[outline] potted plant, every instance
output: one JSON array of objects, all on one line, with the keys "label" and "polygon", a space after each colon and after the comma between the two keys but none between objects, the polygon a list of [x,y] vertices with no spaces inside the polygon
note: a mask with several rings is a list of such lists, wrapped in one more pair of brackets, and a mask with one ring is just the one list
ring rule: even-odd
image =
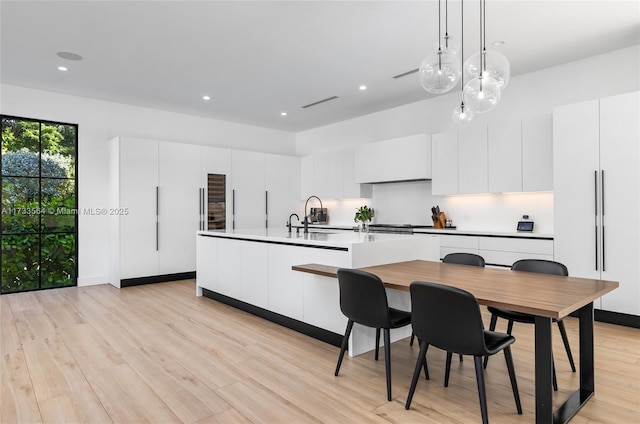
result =
[{"label": "potted plant", "polygon": [[354,222],[358,223],[361,232],[367,232],[369,224],[373,216],[373,209],[365,205],[355,209],[356,211],[354,219]]}]

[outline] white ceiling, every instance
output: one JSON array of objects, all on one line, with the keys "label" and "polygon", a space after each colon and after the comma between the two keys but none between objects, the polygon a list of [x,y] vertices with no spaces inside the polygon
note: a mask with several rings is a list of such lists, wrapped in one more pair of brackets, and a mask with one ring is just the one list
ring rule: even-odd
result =
[{"label": "white ceiling", "polygon": [[[0,1],[1,82],[9,84],[296,132],[429,98],[429,94],[420,87],[417,74],[398,79],[391,77],[415,69],[437,43],[437,0],[420,1],[10,1]],[[640,4],[639,0],[613,1],[487,1],[486,41],[505,40],[505,46],[495,47],[509,59],[514,76],[640,43]],[[467,0],[465,6],[465,58],[478,50],[478,0]],[[449,1],[449,34],[460,38],[460,1]],[[63,51],[82,55],[83,61],[61,60],[55,53]],[[339,98],[307,109],[300,107],[333,96]],[[68,73],[56,70],[60,64],[69,68]],[[364,83],[369,89],[363,92],[357,88]],[[211,101],[201,100],[204,94],[211,96]]]}]

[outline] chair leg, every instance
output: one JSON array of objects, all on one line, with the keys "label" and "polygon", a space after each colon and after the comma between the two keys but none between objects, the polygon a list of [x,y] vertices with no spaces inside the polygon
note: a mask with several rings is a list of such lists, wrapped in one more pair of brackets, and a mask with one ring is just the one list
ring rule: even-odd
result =
[{"label": "chair leg", "polygon": [[354,323],[352,320],[348,320],[348,321],[340,352],[334,376],[338,376],[344,354],[348,345],[348,340]]},{"label": "chair leg", "polygon": [[379,353],[380,335],[380,328],[377,328],[376,331],[376,344],[375,355],[374,359],[377,361],[379,358]]},{"label": "chair leg", "polygon": [[450,370],[452,357],[452,353],[451,352],[447,352],[446,358],[445,373],[444,383],[444,387],[448,387],[449,378],[450,374]]},{"label": "chair leg", "polygon": [[417,358],[416,364],[413,375],[407,400],[405,405],[405,409],[409,411],[410,406],[416,387],[420,374],[420,370],[424,365],[425,372],[427,372],[426,361],[426,357],[427,349],[429,345],[424,341],[419,341],[420,347],[420,351]]},{"label": "chair leg", "polygon": [[558,390],[557,378],[555,366],[555,360],[553,357],[553,353],[552,356],[552,364],[553,378],[552,382],[553,386],[553,390],[557,392]]},{"label": "chair leg", "polygon": [[[498,316],[496,314],[492,314],[490,322],[489,330],[494,332],[497,324],[497,320]],[[484,359],[484,368],[486,369],[488,362],[489,356],[486,356]]]},{"label": "chair leg", "polygon": [[392,401],[391,380],[391,373],[390,340],[390,329],[385,327],[384,331],[385,357],[385,363],[387,386],[387,397],[388,401]]},{"label": "chair leg", "polygon": [[515,370],[511,353],[510,346],[507,346],[504,350],[505,358],[509,374],[510,379],[515,401],[518,414],[522,415],[522,409],[520,399],[519,392],[516,379]]},{"label": "chair leg", "polygon": [[562,320],[558,320],[557,322],[560,332],[570,364],[572,371],[572,372],[576,372],[576,369],[574,361],[569,343],[565,326],[563,321]]},{"label": "chair leg", "polygon": [[410,341],[410,346],[413,346],[415,337],[415,333],[412,332],[411,338]]},{"label": "chair leg", "polygon": [[512,333],[514,321],[510,320],[508,322],[507,330],[507,334],[511,335]]},{"label": "chair leg", "polygon": [[459,354],[459,358],[460,362],[463,362],[463,355],[461,354]]},{"label": "chair leg", "polygon": [[482,356],[474,356],[475,367],[479,398],[481,410],[482,420],[483,424],[488,424],[488,415],[486,399],[486,395],[483,369]]}]

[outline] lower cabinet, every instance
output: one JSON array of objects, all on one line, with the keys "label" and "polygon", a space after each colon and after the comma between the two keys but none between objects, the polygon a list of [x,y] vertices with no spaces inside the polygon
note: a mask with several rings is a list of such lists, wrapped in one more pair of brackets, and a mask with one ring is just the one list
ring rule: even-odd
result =
[{"label": "lower cabinet", "polygon": [[472,235],[439,235],[441,248],[440,247],[441,258],[450,253],[457,253],[457,252],[478,254],[483,257],[488,266],[510,267],[515,261],[523,259],[535,259],[554,260],[553,238],[521,238],[504,236]]}]

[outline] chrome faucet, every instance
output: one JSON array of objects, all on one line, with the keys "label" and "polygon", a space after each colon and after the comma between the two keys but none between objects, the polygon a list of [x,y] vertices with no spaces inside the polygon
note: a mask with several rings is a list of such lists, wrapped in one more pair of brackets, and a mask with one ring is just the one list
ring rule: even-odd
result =
[{"label": "chrome faucet", "polygon": [[291,233],[292,224],[291,223],[291,219],[294,215],[298,220],[299,222],[299,217],[296,213],[292,213],[289,217],[287,225],[288,229],[288,232]]},{"label": "chrome faucet", "polygon": [[309,196],[305,203],[304,218],[303,225],[304,223],[304,233],[308,233],[308,223],[309,217],[307,213],[307,206],[310,199],[315,198],[320,202],[320,208],[322,209],[323,207],[321,199],[317,196],[313,195]]}]

